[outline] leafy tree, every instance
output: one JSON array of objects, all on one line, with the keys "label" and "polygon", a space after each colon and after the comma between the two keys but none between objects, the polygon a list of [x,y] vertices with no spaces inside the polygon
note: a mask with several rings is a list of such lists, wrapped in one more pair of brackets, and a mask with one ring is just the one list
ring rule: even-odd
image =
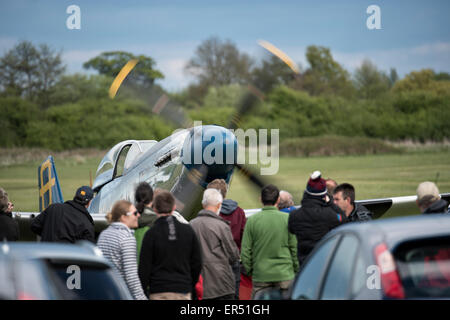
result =
[{"label": "leafy tree", "polygon": [[442,80],[438,81],[435,74],[433,70],[429,69],[425,69],[418,71],[413,71],[405,76],[405,78],[399,81],[394,85],[393,89],[394,93],[399,93],[419,90],[433,92],[444,95],[449,95],[450,91],[450,81]]},{"label": "leafy tree", "polygon": [[130,139],[154,139],[159,140],[166,137],[173,131],[173,127],[164,122],[160,118],[148,113],[141,112],[141,102],[132,101],[114,100],[105,97],[100,99],[88,98],[79,101],[49,108],[45,111],[44,118],[33,122],[27,128],[27,137],[26,141],[29,146],[37,146],[49,148],[53,150],[60,150],[91,147],[98,148],[108,148],[120,141]]},{"label": "leafy tree", "polygon": [[240,100],[246,92],[246,88],[237,84],[230,85],[218,87],[210,87],[207,94],[204,99],[204,103],[203,106],[210,107],[220,108],[224,107],[228,107],[235,108],[239,104]]},{"label": "leafy tree", "polygon": [[9,97],[0,98],[0,112],[2,116],[0,119],[0,125],[2,133],[0,135],[0,146],[8,147],[19,146],[23,146],[27,135],[27,130],[31,122],[35,121],[40,119],[40,113],[38,107],[33,103],[18,97],[13,96]]},{"label": "leafy tree", "polygon": [[287,85],[294,79],[294,75],[292,70],[281,60],[277,57],[271,55],[269,59],[262,62],[261,66],[255,67],[252,71],[252,84],[264,92],[268,92],[274,87],[280,85]]},{"label": "leafy tree", "polygon": [[442,72],[435,74],[435,78],[434,79],[438,81],[450,81],[450,74],[446,72]]},{"label": "leafy tree", "polygon": [[59,81],[65,70],[65,68],[62,64],[60,54],[57,54],[52,50],[45,44],[41,44],[39,47],[39,54],[37,70],[38,82],[36,83],[38,99],[41,106],[42,105],[48,107],[50,102],[50,96],[54,89],[56,83]]},{"label": "leafy tree", "polygon": [[158,70],[154,69],[155,62],[150,56],[140,55],[136,56],[132,53],[121,51],[114,51],[110,52],[104,52],[83,64],[84,69],[92,69],[97,70],[99,74],[112,77],[116,77],[125,64],[132,59],[136,59],[139,61],[132,71],[127,77],[127,83],[143,87],[151,87],[156,79],[163,79],[164,75]]},{"label": "leafy tree", "polygon": [[49,100],[49,96],[53,87],[65,70],[61,60],[61,53],[57,53],[45,44],[41,44],[37,49],[30,41],[22,41],[6,53],[0,59],[0,87],[5,95],[12,95],[24,97],[31,101],[35,101],[42,106],[48,106]]},{"label": "leafy tree", "polygon": [[50,96],[50,100],[53,105],[59,105],[67,103],[74,103],[83,99],[90,98],[99,99],[108,97],[108,90],[113,80],[109,77],[100,75],[93,75],[89,76],[77,73],[75,74],[63,76],[55,86],[53,91]]},{"label": "leafy tree", "polygon": [[250,72],[253,61],[247,54],[239,52],[235,44],[228,40],[223,42],[218,37],[211,37],[200,44],[196,49],[194,57],[190,59],[185,67],[185,71],[195,76],[201,85],[212,86],[218,86],[227,85],[235,83],[245,83],[249,81],[251,76]]},{"label": "leafy tree", "polygon": [[389,78],[382,72],[378,70],[374,64],[368,60],[364,60],[361,66],[355,70],[354,77],[355,78],[354,82],[357,89],[360,97],[366,99],[372,99],[376,98],[382,94],[387,92],[389,88],[390,82]]},{"label": "leafy tree", "polygon": [[399,79],[398,73],[397,72],[395,68],[391,68],[390,70],[389,77],[389,85],[391,89],[394,85]]},{"label": "leafy tree", "polygon": [[306,70],[303,76],[303,88],[307,90],[312,95],[330,94],[335,95],[340,95],[346,97],[351,97],[354,93],[354,88],[348,72],[337,62],[333,58],[329,48],[317,46],[308,46],[306,55],[310,68]]}]

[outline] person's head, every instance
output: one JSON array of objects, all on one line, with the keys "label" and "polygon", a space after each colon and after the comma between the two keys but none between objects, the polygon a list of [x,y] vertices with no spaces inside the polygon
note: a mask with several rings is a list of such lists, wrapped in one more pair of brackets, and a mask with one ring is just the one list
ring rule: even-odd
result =
[{"label": "person's head", "polygon": [[435,202],[439,200],[440,198],[439,190],[437,186],[432,182],[427,181],[425,182],[420,183],[416,191],[417,195],[417,199],[416,201],[417,205],[421,211],[422,212],[423,212]]},{"label": "person's head", "polygon": [[88,186],[83,186],[79,188],[78,188],[73,199],[76,202],[86,207],[87,208],[93,198],[94,194],[93,190]]},{"label": "person's head", "polygon": [[326,179],[326,187],[329,193],[332,194],[333,194],[335,189],[337,186],[338,185],[336,181],[332,179]]},{"label": "person's head", "polygon": [[333,200],[335,205],[336,205],[344,211],[347,216],[352,212],[354,208],[355,194],[355,190],[353,186],[348,183],[344,183],[339,185],[335,188],[333,195]]},{"label": "person's head", "polygon": [[227,185],[224,179],[215,179],[207,185],[207,189],[215,189],[219,190],[223,198],[224,199],[225,199],[227,192]]},{"label": "person's head", "polygon": [[155,212],[159,215],[171,215],[175,209],[176,208],[175,199],[171,193],[169,191],[165,190],[158,190],[155,195],[153,200],[152,207]]},{"label": "person's head", "polygon": [[13,206],[11,202],[9,200],[7,192],[4,189],[0,188],[0,212],[4,212],[7,213],[11,212]]},{"label": "person's head", "polygon": [[277,206],[280,200],[280,194],[279,189],[274,185],[270,184],[266,186],[261,190],[261,201],[264,206]]},{"label": "person's head", "polygon": [[110,213],[109,211],[106,217],[109,223],[120,222],[126,225],[130,228],[138,228],[138,219],[140,215],[133,204],[126,200],[118,200],[113,206]]},{"label": "person's head", "polygon": [[292,195],[288,192],[283,190],[281,190],[279,194],[280,200],[277,207],[280,210],[287,208],[288,208],[294,205],[293,199]]},{"label": "person's head", "polygon": [[205,190],[203,194],[202,205],[205,210],[208,210],[213,212],[219,215],[223,199],[222,195],[219,190],[213,188],[209,188]]},{"label": "person's head", "polygon": [[319,171],[314,171],[311,175],[307,183],[306,187],[305,192],[311,196],[315,197],[324,198],[327,194],[326,180],[321,177],[321,172]]},{"label": "person's head", "polygon": [[135,201],[138,212],[142,214],[146,206],[150,206],[153,200],[153,197],[154,193],[152,187],[146,182],[141,182],[137,187],[135,193]]}]

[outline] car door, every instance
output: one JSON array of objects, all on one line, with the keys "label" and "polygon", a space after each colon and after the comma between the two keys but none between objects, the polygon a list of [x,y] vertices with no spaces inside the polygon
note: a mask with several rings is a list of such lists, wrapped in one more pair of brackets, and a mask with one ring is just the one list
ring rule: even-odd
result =
[{"label": "car door", "polygon": [[331,300],[337,300],[350,299],[361,287],[365,282],[364,268],[358,256],[360,246],[360,242],[357,236],[352,234],[345,234],[342,238],[337,248],[334,253],[330,264],[326,272],[325,279],[321,292],[320,299]]},{"label": "car door", "polygon": [[321,285],[323,281],[323,277],[327,268],[328,264],[340,237],[338,234],[322,243],[314,250],[306,261],[304,266],[297,277],[291,291],[290,298],[294,300],[314,299],[318,299]]}]

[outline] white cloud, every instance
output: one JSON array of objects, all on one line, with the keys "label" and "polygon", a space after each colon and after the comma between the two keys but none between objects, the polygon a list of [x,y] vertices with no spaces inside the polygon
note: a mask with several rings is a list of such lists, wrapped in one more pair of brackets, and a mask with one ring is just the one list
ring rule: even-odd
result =
[{"label": "white cloud", "polygon": [[165,75],[165,79],[160,81],[161,85],[170,91],[178,91],[188,86],[190,82],[194,79],[183,71],[188,59],[182,58],[175,58],[173,59],[164,59],[158,62],[158,69]]},{"label": "white cloud", "polygon": [[67,69],[68,73],[72,73],[81,72],[85,69],[81,66],[90,59],[100,54],[104,50],[71,50],[62,53],[62,57],[63,61],[67,64]]}]

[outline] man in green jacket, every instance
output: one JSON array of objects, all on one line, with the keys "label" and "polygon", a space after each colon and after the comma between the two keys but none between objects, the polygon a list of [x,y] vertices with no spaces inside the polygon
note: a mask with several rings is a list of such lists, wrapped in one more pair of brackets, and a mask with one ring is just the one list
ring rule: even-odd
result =
[{"label": "man in green jacket", "polygon": [[241,259],[248,274],[252,276],[253,288],[252,299],[258,291],[270,287],[279,287],[283,294],[287,291],[299,268],[297,256],[297,241],[295,235],[288,232],[288,221],[289,215],[278,210],[276,206],[279,201],[279,191],[277,187],[273,185],[268,185],[261,190],[261,200],[264,206],[261,212],[255,214],[248,219],[245,227],[242,244]]}]

